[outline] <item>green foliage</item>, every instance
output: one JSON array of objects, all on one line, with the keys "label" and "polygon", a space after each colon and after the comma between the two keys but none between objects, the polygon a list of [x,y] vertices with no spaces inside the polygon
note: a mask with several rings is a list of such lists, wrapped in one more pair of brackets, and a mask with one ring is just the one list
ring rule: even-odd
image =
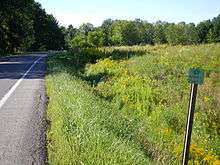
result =
[{"label": "green foliage", "polygon": [[[220,160],[218,146],[220,145],[219,104],[220,44],[208,44],[208,45],[190,46],[170,46],[166,45],[148,46],[118,47],[81,49],[81,51],[64,54],[50,58],[49,63],[49,73],[47,79],[48,88],[50,100],[49,107],[49,118],[51,121],[51,129],[48,133],[48,137],[50,142],[49,149],[49,161],[59,164],[62,157],[66,162],[76,164],[79,160],[85,164],[117,164],[118,160],[123,160],[122,163],[130,156],[128,152],[136,158],[128,159],[127,164],[141,164],[150,160],[149,164],[179,164],[181,157],[186,119],[190,86],[187,81],[187,72],[190,67],[201,67],[205,69],[206,73],[205,83],[199,89],[195,115],[192,139],[190,164],[218,164]],[[115,140],[120,140],[119,145],[115,148],[122,154],[114,154],[111,150],[107,150]],[[102,130],[102,135],[96,130]],[[137,152],[140,157],[135,157]],[[106,152],[108,156],[101,154]],[[123,148],[121,143],[126,144]],[[78,136],[80,140],[75,140]],[[60,157],[59,153],[64,153]],[[113,158],[117,162],[112,162]],[[104,135],[108,134],[108,138]],[[100,141],[96,141],[97,137]]]},{"label": "green foliage", "polygon": [[40,4],[35,4],[33,13],[34,13],[33,25],[34,27],[35,41],[32,46],[32,50],[58,50],[62,49],[65,45],[64,36],[60,28],[59,28],[57,20],[51,15],[49,15],[44,11],[46,10],[42,9]]},{"label": "green foliage", "polygon": [[184,26],[186,25],[180,24],[177,25],[173,24],[171,25],[167,28],[166,34],[168,43],[172,45],[176,45],[181,44],[185,45],[186,43],[186,37],[184,32],[185,32]]},{"label": "green foliage", "polygon": [[212,20],[213,28],[213,32],[215,36],[215,42],[219,42],[220,40],[220,15],[219,15]]},{"label": "green foliage", "polygon": [[188,23],[185,27],[186,44],[190,45],[191,44],[197,44],[199,42],[199,38],[197,30],[195,26],[195,24],[191,23],[189,25]]},{"label": "green foliage", "polygon": [[124,27],[121,29],[122,39],[122,44],[125,45],[133,45],[138,44],[139,40],[139,35],[138,28],[137,28],[135,23],[133,22],[126,22]]},{"label": "green foliage", "polygon": [[[48,107],[48,115],[51,125],[47,135],[48,141],[48,160],[49,164],[84,164],[88,165],[95,164],[93,165],[102,164],[132,164],[136,165],[143,164],[151,164],[150,160],[146,158],[143,152],[139,150],[136,144],[122,137],[122,135],[128,137],[135,128],[132,122],[128,120],[119,112],[114,112],[114,109],[110,110],[111,105],[108,103],[94,96],[89,86],[74,76],[74,68],[69,68],[63,65],[58,57],[50,57],[48,64],[48,68],[49,72],[46,78],[48,93],[50,97],[50,101]],[[116,124],[114,127],[113,123]]]},{"label": "green foliage", "polygon": [[5,1],[0,3],[0,53],[4,54],[7,53],[17,53],[25,51],[38,50],[42,50],[55,49],[53,50],[61,49],[65,43],[64,42],[64,36],[59,27],[57,22],[53,16],[48,14],[42,9],[40,4],[35,2],[32,0],[22,0],[18,1]]},{"label": "green foliage", "polygon": [[212,27],[212,24],[210,20],[205,21],[201,22],[197,25],[197,29],[199,37],[199,42],[202,43],[206,43],[207,41],[207,35],[209,31]]},{"label": "green foliage", "polygon": [[71,48],[82,47],[87,47],[88,45],[87,41],[87,37],[83,34],[79,34],[75,36],[70,42],[70,46]]},{"label": "green foliage", "polygon": [[195,25],[191,23],[192,24],[189,24],[181,23],[176,25],[174,24],[170,25],[167,29],[166,32],[168,44],[169,42],[172,45],[176,45],[180,44],[184,45],[197,44],[199,39],[197,31]]},{"label": "green foliage", "polygon": [[[117,62],[109,60],[102,60],[86,69],[87,76],[93,74],[95,75],[100,74],[103,76],[94,88],[97,95],[117,105],[118,109],[124,112],[124,115],[137,119],[145,123],[147,135],[144,135],[148,142],[158,145],[149,151],[156,160],[163,159],[168,161],[175,160],[174,162],[178,160],[182,150],[179,150],[179,144],[182,144],[183,134],[185,126],[185,120],[188,102],[189,85],[187,82],[186,74],[189,67],[203,67],[210,74],[220,75],[219,71],[215,70],[220,66],[219,60],[220,58],[219,49],[219,45],[206,45],[208,46],[186,47],[167,47],[163,46],[153,47],[144,47],[149,54],[145,56],[131,58],[130,60]],[[216,147],[220,144],[219,137],[220,135],[218,130],[220,126],[218,121],[219,111],[219,104],[213,99],[219,96],[211,90],[216,90],[220,87],[212,82],[218,81],[218,77],[207,76],[205,85],[201,86],[196,113],[193,140],[192,144],[196,144],[195,150],[190,154],[197,155],[191,161],[207,162],[211,163],[218,162],[218,157],[219,153]],[[159,150],[167,148],[166,155]],[[202,155],[199,154],[198,150],[203,150]],[[211,154],[212,159],[207,160]],[[205,98],[205,103],[202,99]],[[104,71],[102,68],[106,68]],[[175,153],[177,157],[174,157]]]},{"label": "green foliage", "polygon": [[[211,20],[204,21],[196,25],[192,23],[187,24],[184,22],[177,24],[158,21],[152,24],[145,21],[138,19],[133,20],[135,21],[123,20],[115,20],[109,19],[105,20],[101,26],[94,28],[92,24],[87,23],[80,26],[80,28],[74,30],[83,35],[73,35],[71,38],[67,32],[67,37],[72,39],[66,40],[72,49],[75,46],[71,45],[71,41],[76,37],[79,41],[79,36],[83,37],[82,39],[88,44],[83,44],[83,46],[91,47],[112,46],[141,45],[152,44],[150,45],[159,44],[164,44],[177,45],[179,44],[184,45],[188,45],[202,43],[208,43],[219,42],[220,32],[220,15]],[[80,45],[76,45],[77,47]]]},{"label": "green foliage", "polygon": [[144,21],[140,28],[140,32],[139,36],[141,37],[141,44],[154,44],[154,37],[153,39],[154,35],[154,31],[155,33],[154,26],[152,24],[145,22]]},{"label": "green foliage", "polygon": [[93,31],[94,29],[93,25],[89,23],[84,24],[86,23],[82,24],[79,28],[79,32],[85,35],[86,36],[87,36],[89,32]]},{"label": "green foliage", "polygon": [[208,33],[207,34],[207,41],[208,43],[212,43],[215,42],[215,38],[216,38],[212,29],[209,29]]},{"label": "green foliage", "polygon": [[112,44],[111,41],[112,27],[113,20],[109,19],[105,20],[104,20],[101,26],[101,28],[104,34],[104,45],[106,46],[110,46]]},{"label": "green foliage", "polygon": [[104,45],[105,39],[105,35],[101,29],[99,30],[93,31],[88,33],[88,44],[92,46],[93,47],[100,47]]},{"label": "green foliage", "polygon": [[0,42],[0,52],[4,53],[18,51],[16,52],[22,51],[28,49],[33,42],[33,38],[34,36],[32,32],[33,30],[33,26],[31,20],[32,20],[31,11],[31,5],[33,4],[33,0],[22,0],[18,2],[13,1],[9,1],[1,2],[0,11],[0,31],[1,35]]},{"label": "green foliage", "polygon": [[114,21],[112,25],[112,31],[111,40],[113,45],[123,45],[123,36],[122,32],[124,28],[125,30],[126,24],[128,22],[122,21]]},{"label": "green foliage", "polygon": [[154,38],[154,43],[158,44],[162,44],[167,43],[166,35],[165,31],[166,33],[166,26],[169,24],[165,23],[161,22],[162,21],[158,21],[157,23],[156,21],[155,27],[154,31],[155,29],[153,40]]}]

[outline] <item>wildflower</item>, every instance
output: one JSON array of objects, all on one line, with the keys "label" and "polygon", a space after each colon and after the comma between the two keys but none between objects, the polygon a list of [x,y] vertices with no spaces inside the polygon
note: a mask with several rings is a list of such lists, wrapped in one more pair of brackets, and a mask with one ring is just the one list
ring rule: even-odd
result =
[{"label": "wildflower", "polygon": [[215,160],[213,163],[213,165],[220,165],[220,160]]},{"label": "wildflower", "polygon": [[205,102],[207,102],[211,99],[207,96],[205,96],[204,99]]},{"label": "wildflower", "polygon": [[197,160],[192,163],[195,165],[200,165],[199,160],[198,162]]},{"label": "wildflower", "polygon": [[169,128],[165,128],[164,131],[166,134],[170,134],[171,133],[171,129]]},{"label": "wildflower", "polygon": [[175,145],[174,152],[174,153],[179,154],[182,152],[182,146],[181,145],[177,145],[176,147]]},{"label": "wildflower", "polygon": [[209,154],[206,156],[205,157],[203,160],[207,162],[209,162],[215,159],[215,157]]}]

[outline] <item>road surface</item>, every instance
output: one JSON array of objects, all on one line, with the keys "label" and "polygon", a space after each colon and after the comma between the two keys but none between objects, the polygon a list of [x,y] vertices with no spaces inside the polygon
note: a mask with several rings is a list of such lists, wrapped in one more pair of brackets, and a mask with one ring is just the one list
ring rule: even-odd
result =
[{"label": "road surface", "polygon": [[46,124],[45,110],[46,102],[44,81],[45,65],[46,54],[29,54],[31,55],[9,57],[5,58],[0,58],[0,165],[18,165],[45,164],[46,158],[45,138]]}]

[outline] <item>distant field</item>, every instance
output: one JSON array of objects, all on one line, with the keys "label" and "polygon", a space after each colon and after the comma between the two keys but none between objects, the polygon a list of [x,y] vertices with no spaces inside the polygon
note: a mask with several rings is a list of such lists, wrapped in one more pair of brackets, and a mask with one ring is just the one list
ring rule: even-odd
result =
[{"label": "distant field", "polygon": [[205,84],[199,87],[198,97],[194,121],[190,159],[190,164],[205,164],[220,165],[220,124],[220,44],[206,44],[208,45],[190,46],[171,46],[165,45],[153,46],[116,47],[79,50],[52,56],[48,58],[48,72],[46,77],[47,91],[49,97],[48,114],[48,118],[50,122],[50,127],[47,133],[49,162],[51,164],[84,164],[88,165],[95,164],[165,164],[180,164],[183,144],[184,133],[188,104],[190,85],[187,81],[187,72],[190,67],[201,67],[206,71]]}]

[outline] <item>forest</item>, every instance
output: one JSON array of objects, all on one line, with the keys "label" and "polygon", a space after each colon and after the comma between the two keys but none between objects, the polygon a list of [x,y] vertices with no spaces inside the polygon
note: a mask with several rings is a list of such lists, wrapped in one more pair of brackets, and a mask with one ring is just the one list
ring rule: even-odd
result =
[{"label": "forest", "polygon": [[31,51],[58,50],[70,49],[80,47],[122,46],[123,45],[144,45],[148,44],[153,45],[157,44],[184,45],[220,42],[220,15],[219,15],[211,20],[205,20],[197,24],[181,22],[179,23],[170,23],[162,21],[158,21],[155,23],[150,23],[144,20],[138,19],[132,20],[116,20],[108,19],[104,21],[101,26],[95,27],[90,23],[84,23],[78,28],[69,25],[68,27],[61,26],[53,15],[47,14],[40,4],[32,0],[21,0],[17,1],[0,1],[0,54],[9,53],[15,53]]},{"label": "forest", "polygon": [[68,44],[67,46],[71,48],[80,47],[90,47],[113,46],[119,46],[144,45],[148,44],[153,45],[157,44],[184,45],[208,43],[220,42],[220,15],[219,15],[211,20],[206,20],[201,22],[196,25],[193,23],[188,24],[184,22],[176,23],[178,24],[159,21],[155,23],[150,23],[144,20],[136,19],[134,21],[122,20],[118,20],[106,19],[100,27],[95,27],[89,23],[82,24],[78,29],[73,27],[71,24],[68,28],[62,28],[65,35],[65,40]]},{"label": "forest", "polygon": [[64,36],[62,32],[56,19],[51,15],[47,14],[45,10],[41,6],[41,5],[33,0],[18,0],[20,1],[13,0],[8,1],[0,1],[0,54],[16,53],[20,53],[30,51],[58,50],[62,49],[65,45]]}]

